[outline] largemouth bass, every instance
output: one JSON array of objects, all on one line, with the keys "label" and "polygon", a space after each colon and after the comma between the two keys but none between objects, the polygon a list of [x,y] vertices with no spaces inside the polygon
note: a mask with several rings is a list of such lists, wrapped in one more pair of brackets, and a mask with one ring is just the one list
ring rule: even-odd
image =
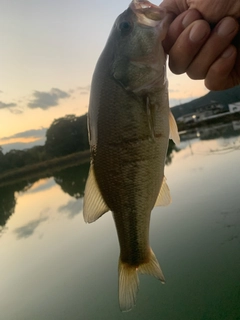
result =
[{"label": "largemouth bass", "polygon": [[168,26],[168,19],[166,14],[158,7],[147,1],[135,1],[116,19],[106,45],[97,63],[92,80],[88,119],[89,139],[91,151],[91,164],[85,191],[83,213],[85,221],[90,223],[96,220],[108,211],[112,211],[117,231],[120,247],[119,270],[119,301],[121,310],[126,311],[131,309],[135,304],[139,281],[137,272],[151,274],[164,283],[164,276],[157,260],[149,244],[149,226],[151,212],[155,205],[167,205],[172,200],[164,176],[165,159],[169,141],[169,135],[176,143],[180,142],[176,124],[169,108],[167,82],[165,71],[166,58],[162,45]]}]

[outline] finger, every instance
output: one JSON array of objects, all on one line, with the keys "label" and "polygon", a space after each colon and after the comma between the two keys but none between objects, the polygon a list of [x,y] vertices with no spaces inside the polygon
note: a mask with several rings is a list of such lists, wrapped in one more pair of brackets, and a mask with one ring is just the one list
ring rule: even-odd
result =
[{"label": "finger", "polygon": [[206,21],[202,20],[197,20],[188,26],[180,35],[170,50],[169,55],[169,66],[172,72],[176,74],[180,74],[186,72],[186,71],[205,42],[211,32],[210,26]]},{"label": "finger", "polygon": [[210,36],[197,55],[187,69],[187,73],[190,78],[195,79],[204,79],[206,76],[210,67],[226,49],[231,43],[233,39],[236,35],[239,27],[237,21],[233,18],[227,17],[222,19],[213,30]]},{"label": "finger", "polygon": [[171,24],[168,31],[167,35],[164,41],[163,42],[163,46],[166,53],[168,53],[175,42],[184,29],[190,25],[190,24],[196,20],[202,19],[201,18],[201,14],[196,10],[192,9],[184,12],[178,16],[176,18]]},{"label": "finger", "polygon": [[205,79],[205,86],[210,90],[222,90],[227,89],[236,85],[240,83],[240,74],[237,74],[237,70],[234,67],[236,63],[237,52],[236,48],[232,45],[230,45],[223,53],[214,63],[209,69],[207,75]]},{"label": "finger", "polygon": [[207,1],[199,0],[187,0],[187,5],[191,8],[195,8],[200,11],[203,15],[204,19],[212,23],[216,23],[226,16],[231,16],[236,18],[237,19],[239,18],[240,10],[240,1],[236,1],[216,0]]},{"label": "finger", "polygon": [[161,8],[175,15],[175,17],[182,13],[183,12],[189,9],[189,7],[185,0],[163,0],[159,6]]}]

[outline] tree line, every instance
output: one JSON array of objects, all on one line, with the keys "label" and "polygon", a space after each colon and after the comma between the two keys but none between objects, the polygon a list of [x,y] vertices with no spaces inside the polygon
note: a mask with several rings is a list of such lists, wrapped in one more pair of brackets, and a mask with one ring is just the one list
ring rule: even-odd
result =
[{"label": "tree line", "polygon": [[87,129],[87,116],[86,114],[82,116],[68,115],[61,118],[55,119],[49,128],[46,133],[46,141],[44,146],[35,146],[31,148],[23,150],[16,150],[14,149],[4,154],[0,146],[0,173],[13,169],[19,168],[55,158],[81,151],[88,150],[89,148]]},{"label": "tree line", "polygon": [[[41,146],[35,146],[31,148],[23,150],[17,150],[13,149],[5,154],[4,155],[0,146],[0,174],[7,171],[21,168],[28,165],[35,165],[42,162],[56,158],[58,158],[82,151],[89,150],[88,134],[87,129],[87,114],[82,116],[68,115],[64,117],[60,118],[54,120],[46,133],[46,138],[45,145]],[[178,151],[172,140],[170,140],[166,159],[167,166],[171,163],[173,155],[173,150]]]}]

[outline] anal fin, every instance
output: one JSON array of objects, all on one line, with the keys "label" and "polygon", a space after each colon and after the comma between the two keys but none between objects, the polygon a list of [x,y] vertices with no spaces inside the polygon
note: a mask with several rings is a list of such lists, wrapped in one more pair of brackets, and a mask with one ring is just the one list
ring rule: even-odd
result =
[{"label": "anal fin", "polygon": [[163,179],[159,194],[158,195],[155,205],[156,206],[166,206],[170,204],[172,200],[171,201],[171,196],[169,188],[166,182],[166,178],[164,175]]}]

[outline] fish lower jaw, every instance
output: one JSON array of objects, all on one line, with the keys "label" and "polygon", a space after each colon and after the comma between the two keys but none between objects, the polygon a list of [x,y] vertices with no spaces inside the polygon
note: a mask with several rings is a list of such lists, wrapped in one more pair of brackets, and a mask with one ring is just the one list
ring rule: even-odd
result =
[{"label": "fish lower jaw", "polygon": [[133,0],[131,4],[130,3],[130,7],[134,13],[135,13],[138,19],[138,23],[150,27],[155,27],[160,23],[164,16],[164,12],[163,9],[158,6],[151,3],[152,2],[142,0],[142,1],[137,0]]}]

